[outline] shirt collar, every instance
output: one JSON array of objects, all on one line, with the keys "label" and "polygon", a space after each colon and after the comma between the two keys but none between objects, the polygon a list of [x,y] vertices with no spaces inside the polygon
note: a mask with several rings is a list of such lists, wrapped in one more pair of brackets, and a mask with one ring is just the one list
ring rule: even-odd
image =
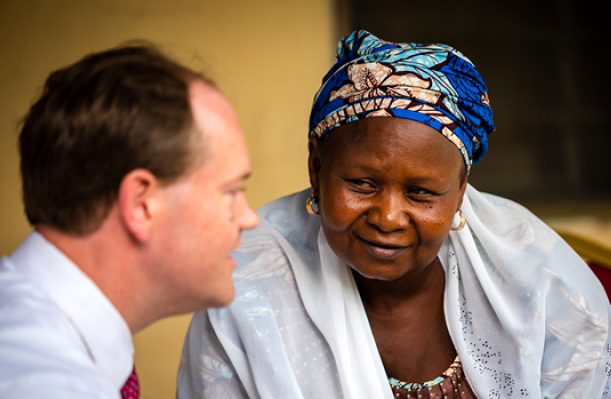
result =
[{"label": "shirt collar", "polygon": [[134,350],[130,331],[125,321],[110,301],[90,278],[86,275],[69,258],[37,232],[32,231],[18,249],[8,258],[16,266],[16,270],[35,282],[57,305],[70,319],[88,348],[92,360],[103,374],[120,390],[132,371]]}]

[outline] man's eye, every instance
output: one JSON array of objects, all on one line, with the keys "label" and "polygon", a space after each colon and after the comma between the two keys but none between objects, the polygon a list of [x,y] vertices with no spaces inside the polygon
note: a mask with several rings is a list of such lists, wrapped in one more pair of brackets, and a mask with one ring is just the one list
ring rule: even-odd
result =
[{"label": "man's eye", "polygon": [[233,189],[227,192],[226,192],[225,196],[229,202],[233,203],[238,196],[240,194],[246,190],[242,187],[234,189]]}]

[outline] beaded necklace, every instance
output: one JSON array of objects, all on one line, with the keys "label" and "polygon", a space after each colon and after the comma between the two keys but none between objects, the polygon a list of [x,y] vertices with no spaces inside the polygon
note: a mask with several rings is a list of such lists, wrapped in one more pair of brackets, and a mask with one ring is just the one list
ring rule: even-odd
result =
[{"label": "beaded necklace", "polygon": [[458,355],[447,370],[438,377],[433,380],[422,383],[408,383],[400,381],[394,378],[390,378],[389,382],[396,398],[403,399],[417,399],[421,398],[436,399],[455,399],[462,398],[466,399],[475,398],[474,394],[464,379],[462,372],[462,365]]}]

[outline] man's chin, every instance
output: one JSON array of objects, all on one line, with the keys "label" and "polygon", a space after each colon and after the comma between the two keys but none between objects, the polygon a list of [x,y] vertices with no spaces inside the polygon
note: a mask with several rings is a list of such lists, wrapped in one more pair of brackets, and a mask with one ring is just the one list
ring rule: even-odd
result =
[{"label": "man's chin", "polygon": [[233,300],[235,296],[235,288],[232,282],[231,282],[228,287],[224,289],[224,290],[209,301],[208,308],[220,308],[228,306]]},{"label": "man's chin", "polygon": [[237,262],[233,257],[229,256],[228,257],[227,259],[228,267],[232,268],[231,269],[231,271],[234,271],[237,266]]}]

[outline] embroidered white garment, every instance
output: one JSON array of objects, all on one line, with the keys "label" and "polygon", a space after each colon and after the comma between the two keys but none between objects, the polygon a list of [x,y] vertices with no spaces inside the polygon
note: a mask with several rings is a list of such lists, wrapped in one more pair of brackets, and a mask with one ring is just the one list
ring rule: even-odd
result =
[{"label": "embroidered white garment", "polygon": [[[309,190],[271,202],[258,210],[262,222],[257,229],[243,233],[243,245],[234,255],[239,262],[235,273],[236,299],[228,308],[196,313],[186,338],[178,381],[178,397],[273,398],[392,398],[392,393],[357,289],[349,269],[330,249],[320,227],[319,217],[307,214],[304,205],[309,194]],[[446,272],[445,305],[446,322],[467,380],[478,398],[610,398],[609,377],[611,370],[609,327],[609,302],[601,285],[582,259],[548,227],[524,208],[508,200],[481,193],[468,185],[462,209],[468,225],[462,230],[450,233],[438,255]]]}]

